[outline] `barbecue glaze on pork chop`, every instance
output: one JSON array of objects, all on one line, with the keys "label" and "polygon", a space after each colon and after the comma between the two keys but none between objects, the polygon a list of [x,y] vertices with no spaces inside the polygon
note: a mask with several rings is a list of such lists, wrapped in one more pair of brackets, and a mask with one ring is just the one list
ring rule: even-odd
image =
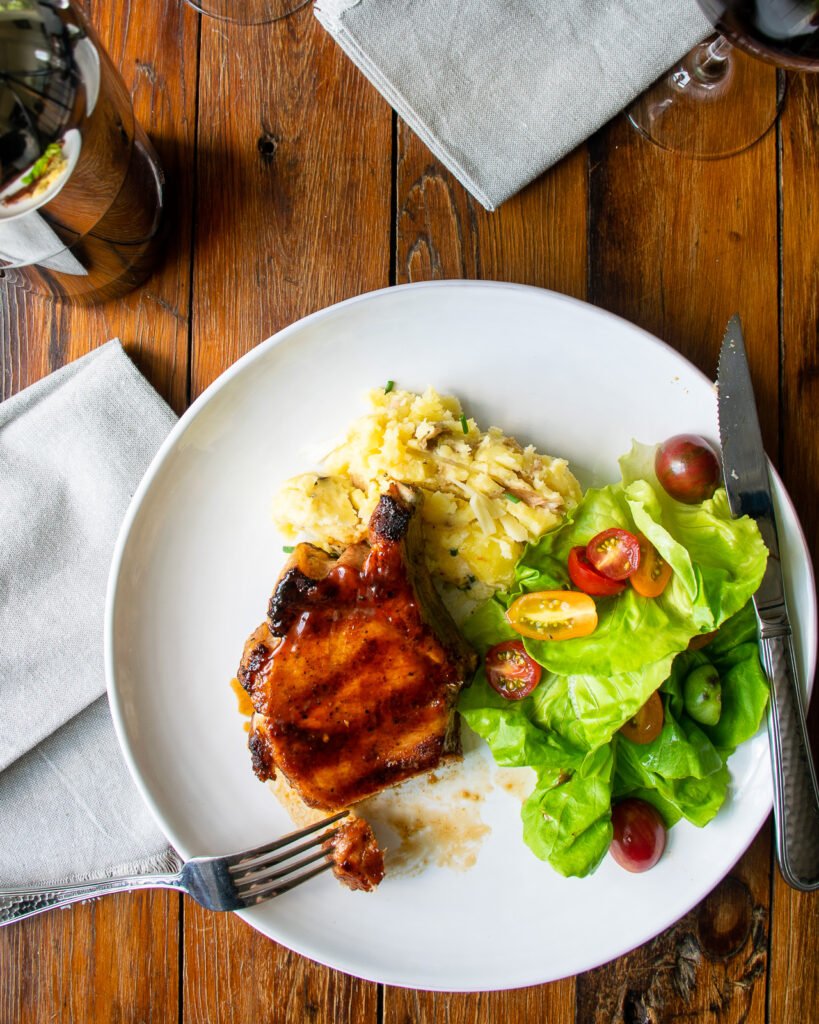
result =
[{"label": "barbecue glaze on pork chop", "polygon": [[351,546],[337,559],[310,544],[299,544],[283,570],[270,600],[267,620],[248,638],[237,676],[254,704],[249,741],[254,771],[263,782],[280,772],[308,806],[328,811],[342,809],[389,786],[434,768],[445,754],[461,753],[455,706],[459,690],[472,677],[476,656],[462,639],[431,582],[420,545],[419,493],[394,483],[380,499],[369,523],[368,542]]}]

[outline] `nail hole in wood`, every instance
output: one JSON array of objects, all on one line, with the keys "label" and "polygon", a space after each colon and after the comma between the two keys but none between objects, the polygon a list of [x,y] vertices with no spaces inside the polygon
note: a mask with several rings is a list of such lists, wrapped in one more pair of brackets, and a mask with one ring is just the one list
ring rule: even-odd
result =
[{"label": "nail hole in wood", "polygon": [[268,132],[263,132],[257,142],[257,148],[264,162],[269,163],[273,160],[279,141],[275,136]]}]

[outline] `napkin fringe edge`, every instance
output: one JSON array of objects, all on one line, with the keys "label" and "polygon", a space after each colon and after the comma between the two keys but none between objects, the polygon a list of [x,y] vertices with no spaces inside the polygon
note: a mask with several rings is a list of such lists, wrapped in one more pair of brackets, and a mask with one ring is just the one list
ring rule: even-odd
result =
[{"label": "napkin fringe edge", "polygon": [[[102,872],[98,869],[93,871],[67,874],[58,878],[35,882],[27,881],[18,885],[14,888],[29,886],[33,888],[55,887],[106,881],[119,877],[138,877],[159,874],[175,873],[180,870],[181,859],[172,847],[168,846],[158,853],[148,857],[113,865]],[[10,884],[5,880],[0,880],[0,889]]]}]

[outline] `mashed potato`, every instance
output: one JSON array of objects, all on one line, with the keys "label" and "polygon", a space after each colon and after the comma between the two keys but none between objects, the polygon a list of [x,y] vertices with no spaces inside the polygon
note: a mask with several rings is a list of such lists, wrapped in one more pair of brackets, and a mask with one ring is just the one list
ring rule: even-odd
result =
[{"label": "mashed potato", "polygon": [[326,457],[319,472],[302,474],[287,481],[274,501],[274,521],[287,540],[303,536],[322,546],[343,547],[361,539],[378,498],[392,479],[423,490],[422,517],[429,570],[453,586],[468,588],[477,582],[490,589],[507,586],[525,544],[558,525],[581,498],[581,490],[566,461],[537,453],[533,446],[524,447],[494,426],[483,433],[472,419],[466,419],[456,397],[440,395],[430,388],[422,395],[399,390],[375,390],[370,393],[371,410],[352,424],[343,443]]}]

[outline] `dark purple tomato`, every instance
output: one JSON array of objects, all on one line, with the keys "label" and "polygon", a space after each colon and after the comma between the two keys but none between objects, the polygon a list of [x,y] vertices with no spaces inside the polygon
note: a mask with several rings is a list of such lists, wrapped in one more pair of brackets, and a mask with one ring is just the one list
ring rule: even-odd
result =
[{"label": "dark purple tomato", "polygon": [[619,865],[630,872],[638,873],[649,870],[658,862],[664,850],[666,842],[666,829],[660,814],[651,804],[636,798],[627,798],[618,802],[612,809],[612,822],[614,833],[610,849],[612,856]]},{"label": "dark purple tomato", "polygon": [[655,459],[655,471],[660,483],[670,496],[684,504],[697,504],[713,496],[720,481],[721,474],[719,461],[711,447],[705,439],[697,435],[681,434],[670,438],[658,447]]}]

